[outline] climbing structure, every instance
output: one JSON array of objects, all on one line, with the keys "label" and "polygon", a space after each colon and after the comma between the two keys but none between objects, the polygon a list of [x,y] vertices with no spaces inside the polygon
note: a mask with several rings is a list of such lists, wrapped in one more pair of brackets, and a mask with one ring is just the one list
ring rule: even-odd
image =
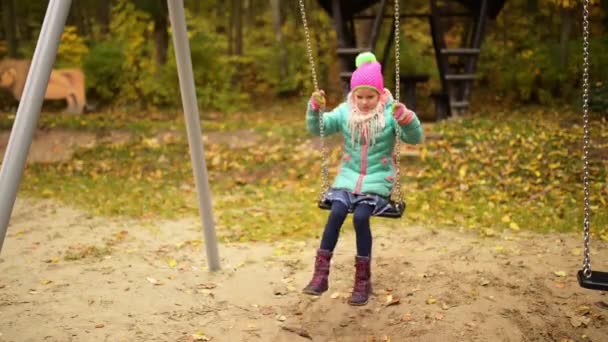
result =
[{"label": "climbing structure", "polygon": [[[400,6],[402,10],[401,18],[415,17],[428,18],[435,54],[441,88],[433,93],[436,119],[440,120],[454,114],[468,110],[478,58],[481,50],[484,27],[487,20],[496,18],[506,0],[429,0],[428,13],[408,13],[407,0],[402,0]],[[354,62],[355,56],[362,51],[373,51],[381,57],[384,66],[391,51],[392,32],[382,47],[378,42],[381,30],[383,25],[394,25],[394,15],[388,0],[318,0],[319,4],[327,11],[332,18],[337,36],[337,52],[341,65],[341,78],[344,82],[344,90],[347,91],[348,81],[355,67]],[[428,80],[428,75],[409,75],[403,74],[401,78],[406,95],[404,98],[408,106],[415,107],[415,83]],[[355,32],[356,21],[360,19],[373,20],[370,36],[365,38],[366,46],[357,46]],[[459,46],[447,46],[445,37],[447,28],[462,24],[464,30]],[[363,16],[362,12],[370,7],[375,14]]]}]

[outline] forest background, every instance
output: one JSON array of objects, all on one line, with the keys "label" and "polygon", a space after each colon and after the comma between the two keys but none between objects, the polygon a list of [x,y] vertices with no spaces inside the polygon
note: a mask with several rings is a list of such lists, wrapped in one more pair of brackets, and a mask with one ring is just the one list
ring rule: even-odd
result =
[{"label": "forest background", "polygon": [[[239,110],[257,102],[268,102],[278,98],[299,98],[312,92],[311,80],[298,4],[296,0],[272,0],[186,1],[191,49],[199,102],[203,109]],[[88,99],[99,108],[122,106],[141,108],[175,108],[180,106],[179,89],[165,0],[108,1],[80,0],[73,3],[54,67],[81,67],[85,72]],[[581,0],[509,0],[497,19],[489,23],[483,43],[475,94],[482,90],[493,95],[489,98],[512,104],[574,104],[580,99],[582,53]],[[46,9],[46,2],[2,0],[2,31],[0,57],[31,58]],[[422,88],[438,88],[438,76],[427,19],[407,18],[402,21],[401,71],[431,74],[431,82]],[[306,0],[316,61],[320,66],[320,84],[337,92],[339,88],[335,33],[330,19],[316,1]],[[605,81],[608,70],[608,5],[606,1],[591,1],[591,80]],[[413,0],[402,3],[402,13],[428,13],[428,0]],[[594,99],[599,107],[606,99],[606,88],[593,82],[597,92],[602,91]],[[458,39],[461,27],[455,25],[447,37],[447,42]],[[371,21],[362,20],[358,26],[360,33],[370,29]],[[383,25],[381,41],[385,40],[391,29],[390,25]],[[6,107],[11,98],[4,92],[2,104]],[[387,79],[391,79],[393,68],[386,68]]]}]

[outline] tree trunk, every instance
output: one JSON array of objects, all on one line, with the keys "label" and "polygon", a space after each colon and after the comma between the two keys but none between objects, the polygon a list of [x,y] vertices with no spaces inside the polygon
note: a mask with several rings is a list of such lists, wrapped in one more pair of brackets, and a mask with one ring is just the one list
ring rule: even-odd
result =
[{"label": "tree trunk", "polygon": [[111,1],[99,1],[97,4],[97,20],[99,23],[101,28],[101,32],[104,36],[109,33],[110,20],[111,14]]},{"label": "tree trunk", "polygon": [[560,48],[560,65],[564,68],[568,62],[569,42],[572,30],[573,23],[575,14],[574,8],[561,8],[561,13],[562,21],[561,25]]},{"label": "tree trunk", "polygon": [[157,65],[164,65],[167,61],[168,46],[169,42],[168,29],[168,19],[167,21],[168,11],[167,2],[164,0],[158,0],[160,5],[160,10],[154,19],[154,37],[156,52],[156,59]]},{"label": "tree trunk", "polygon": [[273,23],[279,56],[279,69],[280,79],[283,80],[287,77],[288,69],[288,61],[286,49],[283,43],[283,37],[281,28],[282,24],[281,11],[281,4],[280,0],[270,0],[272,12]]},{"label": "tree trunk", "polygon": [[216,33],[221,33],[225,32],[225,26],[223,20],[225,17],[224,11],[225,7],[224,4],[225,0],[216,0],[215,11],[216,21],[215,23]]},{"label": "tree trunk", "polygon": [[530,25],[536,25],[538,21],[539,13],[539,5],[538,0],[528,0],[527,3],[527,13],[531,14],[530,15],[529,17],[530,23]]},{"label": "tree trunk", "polygon": [[[85,11],[82,2],[77,1],[71,4],[72,24],[76,27],[79,34],[84,36],[89,34],[88,28]],[[69,25],[69,16],[66,25]]]},{"label": "tree trunk", "polygon": [[235,0],[232,0],[230,4],[230,8],[229,19],[227,34],[228,42],[228,54],[233,56],[234,52],[234,36],[235,8]]},{"label": "tree trunk", "polygon": [[255,7],[254,0],[246,0],[246,11],[247,9],[246,21],[245,25],[248,27],[252,27],[255,21]]},{"label": "tree trunk", "polygon": [[5,35],[8,43],[8,56],[12,58],[18,58],[18,41],[16,35],[15,8],[14,4],[14,0],[3,0],[2,3],[3,23]]},{"label": "tree trunk", "polygon": [[242,11],[243,7],[242,0],[233,0],[234,21],[233,21],[235,33],[235,44],[234,53],[237,55],[243,55],[243,30]]}]

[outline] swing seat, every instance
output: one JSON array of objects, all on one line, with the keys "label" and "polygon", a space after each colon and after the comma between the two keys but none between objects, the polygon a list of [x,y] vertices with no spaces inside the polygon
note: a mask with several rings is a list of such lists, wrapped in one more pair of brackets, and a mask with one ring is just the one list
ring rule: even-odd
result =
[{"label": "swing seat", "polygon": [[583,273],[583,270],[579,270],[577,274],[577,278],[580,286],[584,288],[591,289],[595,290],[608,291],[608,272],[592,271],[590,278],[586,278]]},{"label": "swing seat", "polygon": [[[401,218],[406,207],[406,203],[403,201],[396,202],[391,199],[388,205],[389,208],[380,214],[374,216],[388,218]],[[326,210],[331,210],[331,206],[332,204],[330,200],[325,197],[318,202],[318,208]]]}]

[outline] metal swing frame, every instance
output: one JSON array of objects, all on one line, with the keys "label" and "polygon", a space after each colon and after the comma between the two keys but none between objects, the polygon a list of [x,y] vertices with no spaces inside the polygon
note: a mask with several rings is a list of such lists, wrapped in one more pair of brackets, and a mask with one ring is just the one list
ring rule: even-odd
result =
[{"label": "metal swing frame", "polygon": [[[10,218],[25,165],[28,151],[31,145],[42,105],[44,94],[56,56],[61,37],[72,0],[50,0],[47,9],[23,92],[0,171],[0,253],[5,238]],[[206,165],[193,75],[190,48],[187,31],[183,0],[167,0],[178,73],[180,89],[190,151],[199,204],[199,213],[201,218],[209,270],[214,271],[220,270],[220,262]]]},{"label": "metal swing frame", "polygon": [[608,291],[608,272],[596,271],[591,271],[590,244],[590,210],[589,199],[590,195],[589,188],[589,168],[588,164],[590,139],[589,126],[589,58],[590,54],[589,43],[589,0],[585,0],[583,6],[583,92],[582,96],[583,102],[582,106],[583,112],[584,129],[583,144],[583,159],[584,163],[583,172],[584,194],[584,217],[583,221],[584,231],[584,256],[582,269],[577,272],[577,278],[580,286],[584,288],[604,291]]},{"label": "metal swing frame", "polygon": [[[401,218],[406,208],[406,204],[402,195],[400,180],[400,127],[396,124],[395,131],[396,138],[394,148],[394,154],[396,167],[395,182],[389,197],[389,209],[375,216],[396,219]],[[324,125],[323,118],[324,112],[322,107],[319,114],[321,150],[323,159],[322,162],[322,185],[317,205],[320,209],[331,210],[332,203],[326,196],[329,190],[329,178],[328,174],[329,154],[325,142]],[[395,101],[399,103],[400,83],[400,37],[399,33],[400,23],[400,15],[399,0],[394,0],[394,30],[395,52]],[[299,4],[304,31],[308,58],[311,70],[313,86],[317,93],[319,90],[318,80],[313,56],[304,0],[299,0]]]}]

